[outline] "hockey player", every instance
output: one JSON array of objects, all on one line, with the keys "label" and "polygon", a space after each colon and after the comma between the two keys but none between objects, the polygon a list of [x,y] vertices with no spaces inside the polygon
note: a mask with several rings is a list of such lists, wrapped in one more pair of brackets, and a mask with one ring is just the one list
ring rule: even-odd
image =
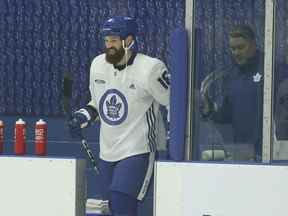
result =
[{"label": "hockey player", "polygon": [[156,58],[152,58],[146,55],[138,53],[132,49],[136,44],[137,25],[134,18],[118,16],[107,20],[104,24],[101,32],[105,43],[105,53],[98,56],[92,61],[90,72],[90,86],[91,100],[87,105],[73,114],[72,118],[68,123],[71,135],[80,138],[81,134],[81,129],[87,127],[99,117],[101,123],[100,130],[100,157],[99,168],[102,179],[109,184],[109,205],[113,216],[137,216],[137,203],[143,199],[147,190],[153,171],[153,165],[157,148],[157,144],[165,139],[164,133],[159,133],[162,119],[159,113],[159,105],[168,106],[169,104],[170,85],[167,69],[164,63]]}]

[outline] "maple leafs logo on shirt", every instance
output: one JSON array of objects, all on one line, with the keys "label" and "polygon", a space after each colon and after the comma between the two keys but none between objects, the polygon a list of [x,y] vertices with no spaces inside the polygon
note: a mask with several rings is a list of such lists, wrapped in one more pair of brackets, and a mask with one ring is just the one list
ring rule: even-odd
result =
[{"label": "maple leafs logo on shirt", "polygon": [[253,81],[256,82],[260,82],[262,77],[262,75],[257,72],[258,73],[253,76]]},{"label": "maple leafs logo on shirt", "polygon": [[117,100],[116,95],[114,95],[110,98],[109,102],[108,100],[106,101],[107,113],[108,116],[113,119],[118,119],[120,117],[119,113],[122,106],[122,104],[121,103],[117,103]]}]

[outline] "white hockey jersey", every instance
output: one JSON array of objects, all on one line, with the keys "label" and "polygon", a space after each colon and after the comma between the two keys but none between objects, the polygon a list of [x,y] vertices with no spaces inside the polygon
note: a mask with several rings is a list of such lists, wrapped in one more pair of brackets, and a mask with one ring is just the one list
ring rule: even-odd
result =
[{"label": "white hockey jersey", "polygon": [[132,61],[124,70],[115,69],[113,65],[106,62],[104,54],[97,56],[92,62],[90,70],[90,86],[91,100],[89,104],[96,108],[99,114],[101,122],[100,131],[100,158],[107,161],[117,161],[135,155],[150,152],[155,152],[157,147],[157,143],[163,142],[165,138],[162,119],[159,113],[159,103],[165,106],[169,105],[170,88],[169,77],[166,66],[159,60],[139,53],[131,57]]}]

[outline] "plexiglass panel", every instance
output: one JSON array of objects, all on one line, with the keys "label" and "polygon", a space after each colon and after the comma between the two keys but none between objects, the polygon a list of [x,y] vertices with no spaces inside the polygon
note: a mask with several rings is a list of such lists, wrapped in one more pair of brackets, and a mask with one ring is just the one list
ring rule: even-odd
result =
[{"label": "plexiglass panel", "polygon": [[265,1],[261,0],[196,0],[196,21],[195,80],[193,92],[195,100],[193,134],[193,158],[197,160],[216,160],[239,161],[261,161],[262,149],[262,125],[263,111],[264,43],[265,11]]},{"label": "plexiglass panel", "polygon": [[273,160],[288,160],[288,69],[287,65],[288,55],[287,49],[288,33],[288,2],[285,0],[276,0],[276,18],[275,25],[276,23],[275,46],[275,56],[274,79],[274,115],[273,145]]}]

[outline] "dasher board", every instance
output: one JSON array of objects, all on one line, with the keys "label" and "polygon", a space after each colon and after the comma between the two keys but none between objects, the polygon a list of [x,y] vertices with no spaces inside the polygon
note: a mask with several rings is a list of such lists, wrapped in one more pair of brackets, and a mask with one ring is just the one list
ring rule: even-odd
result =
[{"label": "dasher board", "polygon": [[0,215],[11,216],[85,216],[85,210],[86,186],[85,169],[85,161],[81,159],[43,158],[31,157],[2,157],[0,159]]},{"label": "dasher board", "polygon": [[288,189],[287,185],[288,179],[288,166],[260,165],[219,164],[163,162],[156,162],[154,193],[154,216],[229,216],[240,216],[247,215],[264,216],[287,215],[287,205]]}]

